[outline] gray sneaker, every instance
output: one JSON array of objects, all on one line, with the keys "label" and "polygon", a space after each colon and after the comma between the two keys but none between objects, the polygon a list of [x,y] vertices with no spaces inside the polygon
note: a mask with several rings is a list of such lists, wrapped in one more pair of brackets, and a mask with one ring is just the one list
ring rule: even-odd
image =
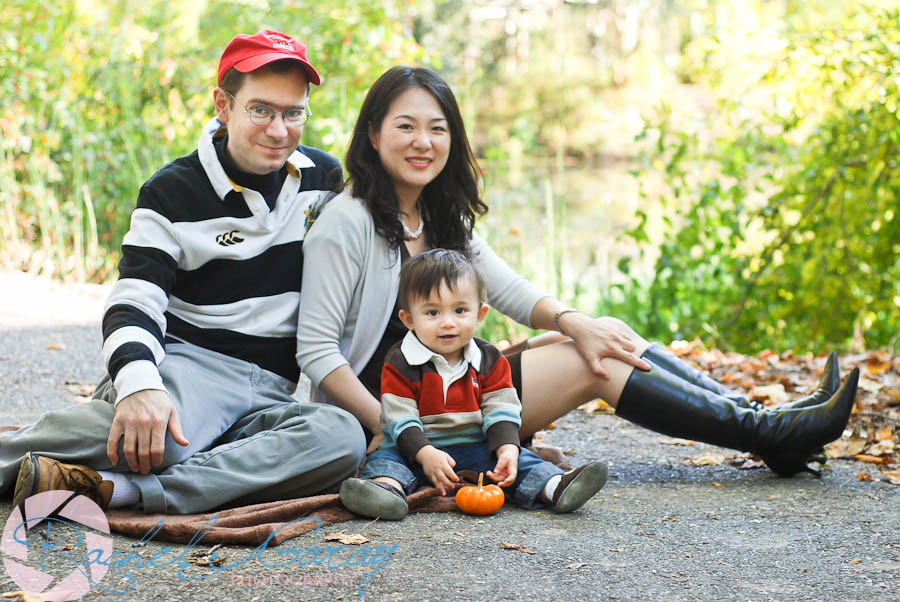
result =
[{"label": "gray sneaker", "polygon": [[563,474],[551,501],[554,510],[559,513],[566,513],[571,512],[579,508],[584,504],[603,487],[606,482],[608,474],[607,464],[598,461],[580,466]]},{"label": "gray sneaker", "polygon": [[405,494],[394,486],[388,484],[366,479],[350,478],[343,482],[340,489],[340,499],[345,508],[356,514],[369,517],[390,520],[400,520],[408,514],[408,506]]}]

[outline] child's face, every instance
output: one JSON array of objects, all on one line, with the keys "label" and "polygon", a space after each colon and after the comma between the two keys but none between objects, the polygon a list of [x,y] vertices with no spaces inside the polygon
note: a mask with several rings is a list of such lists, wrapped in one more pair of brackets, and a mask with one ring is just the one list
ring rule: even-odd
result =
[{"label": "child's face", "polygon": [[417,298],[411,304],[409,311],[401,309],[399,313],[401,320],[410,330],[414,331],[418,338],[428,349],[445,357],[451,365],[455,365],[462,357],[462,350],[473,337],[476,329],[488,311],[488,306],[482,305],[471,277],[465,276],[458,281],[452,290],[443,282],[440,289],[427,298]]}]

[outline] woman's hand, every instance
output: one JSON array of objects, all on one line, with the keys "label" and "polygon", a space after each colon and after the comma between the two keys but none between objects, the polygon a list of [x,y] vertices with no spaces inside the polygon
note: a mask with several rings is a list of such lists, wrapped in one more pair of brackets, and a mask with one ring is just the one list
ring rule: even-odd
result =
[{"label": "woman's hand", "polygon": [[579,352],[588,363],[592,372],[606,380],[611,377],[601,363],[601,359],[608,357],[617,359],[642,370],[649,370],[651,366],[635,354],[637,342],[643,339],[621,320],[611,317],[593,318],[577,312],[568,312],[559,317],[559,324],[562,332],[571,338]]}]

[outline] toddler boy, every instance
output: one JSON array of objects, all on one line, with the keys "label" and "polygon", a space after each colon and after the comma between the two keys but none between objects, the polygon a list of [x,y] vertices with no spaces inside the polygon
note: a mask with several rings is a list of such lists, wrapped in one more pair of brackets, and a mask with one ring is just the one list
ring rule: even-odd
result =
[{"label": "toddler boy", "polygon": [[453,468],[484,472],[500,486],[512,489],[511,501],[525,508],[549,504],[556,512],[570,512],[580,507],[606,484],[607,466],[601,462],[590,463],[565,472],[519,445],[521,404],[511,379],[509,364],[494,345],[473,336],[489,308],[482,303],[486,286],[474,265],[462,253],[436,248],[409,259],[401,271],[399,299],[401,321],[409,330],[404,339],[388,352],[382,374],[381,399],[382,405],[381,424],[386,440],[369,457],[358,478],[345,480],[339,493],[344,507],[360,515],[399,521],[408,513],[406,495],[428,480],[444,493],[459,479]]}]

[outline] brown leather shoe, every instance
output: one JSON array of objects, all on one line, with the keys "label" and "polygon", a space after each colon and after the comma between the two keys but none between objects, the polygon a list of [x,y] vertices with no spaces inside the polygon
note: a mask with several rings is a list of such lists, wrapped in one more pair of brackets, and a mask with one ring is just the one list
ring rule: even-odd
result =
[{"label": "brown leather shoe", "polygon": [[68,464],[37,455],[32,452],[22,461],[15,488],[13,500],[13,507],[20,505],[27,498],[40,492],[55,490],[66,490],[88,497],[105,510],[109,505],[113,491],[113,482],[105,480],[95,471],[85,466]]}]

